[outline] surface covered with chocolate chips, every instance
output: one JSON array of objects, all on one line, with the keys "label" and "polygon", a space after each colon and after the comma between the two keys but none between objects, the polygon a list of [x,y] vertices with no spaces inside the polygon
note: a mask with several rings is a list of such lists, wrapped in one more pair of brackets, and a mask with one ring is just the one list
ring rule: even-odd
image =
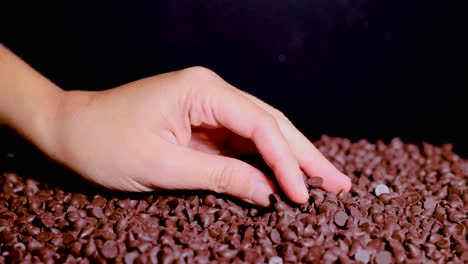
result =
[{"label": "surface covered with chocolate chips", "polygon": [[272,207],[267,209],[257,208],[227,197],[206,192],[158,193],[131,196],[70,191],[23,176],[15,172],[1,171],[0,216],[0,263],[58,262],[63,263],[221,263],[225,262],[244,263],[457,263],[468,262],[468,186],[468,161],[454,154],[450,145],[436,147],[426,143],[420,145],[406,144],[397,138],[386,144],[382,142],[370,143],[364,140],[353,143],[346,139],[323,137],[315,146],[341,170],[352,178],[353,186],[349,193],[331,194],[320,189],[321,179],[315,177],[306,179],[310,194],[309,202],[301,205],[291,204],[280,195],[271,195]]}]

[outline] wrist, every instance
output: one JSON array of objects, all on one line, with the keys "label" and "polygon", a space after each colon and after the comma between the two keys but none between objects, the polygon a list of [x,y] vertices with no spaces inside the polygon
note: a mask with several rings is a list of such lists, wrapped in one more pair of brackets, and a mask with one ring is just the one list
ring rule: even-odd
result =
[{"label": "wrist", "polygon": [[43,151],[48,153],[52,148],[54,139],[53,132],[55,128],[57,111],[65,92],[52,82],[37,72],[5,47],[0,44],[0,123],[7,125],[14,129],[21,135],[36,145]]},{"label": "wrist", "polygon": [[34,143],[40,147],[42,151],[46,153],[50,157],[55,160],[66,165],[71,165],[66,162],[72,160],[75,152],[80,151],[75,147],[79,148],[80,144],[73,144],[76,139],[74,135],[80,132],[81,113],[83,112],[93,99],[96,92],[80,91],[62,91],[52,96],[54,101],[37,119],[38,120],[35,131],[37,131]]},{"label": "wrist", "polygon": [[57,87],[50,87],[44,91],[44,100],[42,103],[38,103],[36,111],[32,111],[26,121],[19,123],[15,129],[47,155],[55,159],[55,155],[57,148],[57,132],[60,126],[59,119],[60,110],[66,97],[67,93],[59,88]]}]

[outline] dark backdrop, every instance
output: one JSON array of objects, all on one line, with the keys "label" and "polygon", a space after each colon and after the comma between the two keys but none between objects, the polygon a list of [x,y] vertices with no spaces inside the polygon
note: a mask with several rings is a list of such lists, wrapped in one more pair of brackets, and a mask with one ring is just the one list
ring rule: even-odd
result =
[{"label": "dark backdrop", "polygon": [[321,134],[372,139],[399,136],[408,141],[453,142],[459,147],[468,146],[464,89],[468,87],[467,47],[468,1],[404,0],[372,0],[224,1],[182,1],[134,1],[126,3],[103,4],[80,1],[16,1],[3,7],[1,29],[3,42],[37,69],[65,89],[105,89],[147,76],[195,65],[209,67],[237,87],[252,93],[284,111],[297,126],[308,136],[315,139]]}]

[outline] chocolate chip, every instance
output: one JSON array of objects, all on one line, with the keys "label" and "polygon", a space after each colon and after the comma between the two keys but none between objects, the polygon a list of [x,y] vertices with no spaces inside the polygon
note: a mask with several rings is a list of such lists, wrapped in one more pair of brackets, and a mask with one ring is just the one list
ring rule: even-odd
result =
[{"label": "chocolate chip", "polygon": [[295,232],[288,228],[283,231],[282,230],[281,237],[282,237],[286,240],[291,241],[295,241],[297,240],[297,236]]},{"label": "chocolate chip", "polygon": [[80,219],[78,220],[73,223],[73,227],[74,229],[79,231],[80,230],[84,228],[87,223],[85,219]]},{"label": "chocolate chip", "polygon": [[392,240],[389,241],[390,246],[395,257],[398,263],[403,263],[406,258],[406,252],[401,243],[401,242],[392,239]]},{"label": "chocolate chip", "polygon": [[409,193],[406,197],[405,202],[406,200],[406,204],[410,206],[415,204],[420,201],[421,198],[419,194],[415,192],[411,192],[413,193]]},{"label": "chocolate chip", "polygon": [[96,252],[97,248],[95,242],[93,238],[90,238],[87,244],[86,244],[84,248],[84,252],[86,256],[93,256],[97,251]]},{"label": "chocolate chip", "polygon": [[424,208],[427,210],[431,210],[435,209],[435,208],[437,204],[437,203],[436,199],[432,198],[433,197],[428,197],[427,199],[426,197],[424,204]]},{"label": "chocolate chip", "polygon": [[63,241],[62,237],[55,237],[51,239],[49,243],[57,247],[61,247],[63,243]]},{"label": "chocolate chip", "polygon": [[121,231],[126,230],[128,223],[128,222],[127,218],[122,218],[118,220],[115,226],[117,232]]},{"label": "chocolate chip", "polygon": [[[358,248],[354,254],[354,259],[359,262],[364,263],[368,263],[370,260],[370,252],[367,250],[361,249],[363,248]],[[381,262],[376,262],[379,263]]]},{"label": "chocolate chip", "polygon": [[90,236],[95,230],[95,226],[93,225],[88,225],[84,227],[81,231],[79,237],[81,238],[85,238]]},{"label": "chocolate chip", "polygon": [[64,234],[63,232],[62,239],[64,244],[67,245],[69,244],[76,239],[75,235],[71,232],[65,232]]},{"label": "chocolate chip", "polygon": [[320,188],[322,186],[323,182],[323,178],[319,177],[311,177],[307,179],[307,184],[311,186],[312,187],[316,188]]},{"label": "chocolate chip", "polygon": [[[344,139],[325,137],[315,145],[344,173],[351,176],[353,185],[349,193],[331,194],[320,188],[323,181],[320,177],[305,179],[311,199],[304,204],[295,205],[278,194],[270,196],[273,207],[261,209],[241,203],[226,196],[208,192],[169,192],[134,194],[106,192],[104,197],[90,188],[74,191],[65,191],[58,185],[51,186],[10,173],[5,174],[0,170],[0,185],[5,192],[0,193],[0,250],[9,254],[0,255],[0,263],[24,262],[115,263],[139,263],[174,262],[183,263],[204,262],[261,263],[279,261],[293,263],[302,262],[379,263],[383,262],[404,263],[461,263],[468,258],[466,236],[468,225],[466,205],[468,201],[468,189],[464,183],[468,170],[468,163],[446,147],[440,148],[424,143],[422,149],[413,144],[405,144],[400,140],[393,140],[389,145],[379,140],[376,145],[364,140],[354,143]],[[113,253],[106,256],[103,251],[109,247]]]},{"label": "chocolate chip", "polygon": [[[21,249],[14,248],[14,249],[10,251],[6,258],[9,263],[18,263],[22,261],[24,257],[25,253],[24,250],[19,250]],[[1,258],[0,260],[1,262]]]},{"label": "chocolate chip", "polygon": [[0,232],[0,242],[6,244],[11,241],[15,238],[15,234],[4,230],[5,231]]},{"label": "chocolate chip", "polygon": [[107,240],[112,240],[116,239],[116,235],[113,229],[109,226],[103,226],[99,232],[101,237]]},{"label": "chocolate chip", "polygon": [[348,218],[348,215],[343,211],[337,211],[334,216],[334,220],[336,225],[341,227],[345,226],[346,222]]},{"label": "chocolate chip", "polygon": [[104,213],[101,207],[94,207],[90,209],[90,213],[92,216],[97,218],[100,219],[105,217]]},{"label": "chocolate chip", "polygon": [[52,227],[55,223],[55,218],[52,214],[48,213],[44,213],[39,216],[40,221],[44,226],[48,228]]},{"label": "chocolate chip", "polygon": [[421,251],[418,246],[417,246],[413,244],[408,244],[407,246],[409,250],[410,254],[413,259],[417,259],[421,257]]},{"label": "chocolate chip", "polygon": [[204,202],[207,206],[214,207],[217,205],[216,196],[212,195],[214,194],[210,194],[208,195],[204,198]]},{"label": "chocolate chip", "polygon": [[383,213],[374,213],[372,214],[372,218],[374,222],[375,223],[381,225],[383,225],[385,220],[385,217]]},{"label": "chocolate chip", "polygon": [[453,211],[449,214],[448,219],[453,222],[458,223],[462,220],[466,218],[467,217],[467,213],[466,212],[464,213],[460,211],[456,210],[454,211]]},{"label": "chocolate chip", "polygon": [[270,258],[268,262],[268,264],[283,264],[283,259],[281,257],[277,256],[274,256]]},{"label": "chocolate chip", "polygon": [[383,194],[387,194],[390,193],[390,189],[384,184],[380,184],[376,186],[374,191],[376,196],[379,196]]},{"label": "chocolate chip", "polygon": [[227,260],[234,258],[237,254],[238,252],[236,250],[226,249],[227,250],[223,250],[221,254],[221,257],[225,259],[229,259]]},{"label": "chocolate chip", "polygon": [[391,264],[393,261],[392,254],[390,252],[386,251],[378,252],[375,258],[376,263],[383,264]]},{"label": "chocolate chip", "polygon": [[71,211],[67,213],[67,219],[71,222],[77,221],[77,220],[81,219],[81,217],[78,211],[74,210],[75,211]]},{"label": "chocolate chip", "polygon": [[118,249],[117,242],[113,240],[108,240],[106,241],[105,241],[100,250],[103,257],[104,257],[107,259],[112,259],[118,256]]},{"label": "chocolate chip", "polygon": [[72,253],[76,256],[80,256],[81,254],[81,250],[83,245],[82,244],[80,241],[76,241],[72,243],[71,243],[69,247],[71,252]]},{"label": "chocolate chip", "polygon": [[34,239],[32,239],[28,242],[27,247],[27,248],[29,251],[33,251],[38,250],[43,247],[43,243],[38,241]]},{"label": "chocolate chip", "polygon": [[43,231],[45,232],[41,232],[37,235],[36,239],[39,241],[43,242],[47,242],[52,238],[52,234],[51,232],[47,232]]},{"label": "chocolate chip", "polygon": [[281,236],[277,229],[273,229],[270,233],[270,237],[271,241],[275,244],[279,244],[281,241]]}]

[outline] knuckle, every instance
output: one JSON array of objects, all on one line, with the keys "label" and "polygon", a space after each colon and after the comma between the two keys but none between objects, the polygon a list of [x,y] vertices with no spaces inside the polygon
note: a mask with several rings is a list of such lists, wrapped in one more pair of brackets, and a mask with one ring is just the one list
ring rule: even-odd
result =
[{"label": "knuckle", "polygon": [[258,121],[254,126],[252,132],[252,138],[256,138],[263,135],[271,133],[271,132],[276,130],[277,126],[277,124],[275,118],[270,114],[266,112],[264,112],[257,117]]},{"label": "knuckle", "polygon": [[265,131],[269,131],[276,128],[277,124],[277,123],[274,117],[271,115],[267,113],[265,113],[261,118],[260,122],[258,123],[261,129]]},{"label": "knuckle", "polygon": [[276,119],[277,121],[282,122],[285,124],[292,124],[292,123],[286,115],[281,111],[275,108],[272,110],[272,114]]},{"label": "knuckle", "polygon": [[209,69],[201,66],[194,66],[178,71],[179,79],[182,85],[180,86],[189,90],[191,95],[196,95],[208,91],[206,90],[210,90],[221,87],[215,84],[219,83],[221,79],[216,73]]},{"label": "knuckle", "polygon": [[191,80],[200,81],[204,81],[211,80],[218,77],[216,73],[209,69],[201,66],[194,66],[185,69],[181,71],[182,74]]}]

